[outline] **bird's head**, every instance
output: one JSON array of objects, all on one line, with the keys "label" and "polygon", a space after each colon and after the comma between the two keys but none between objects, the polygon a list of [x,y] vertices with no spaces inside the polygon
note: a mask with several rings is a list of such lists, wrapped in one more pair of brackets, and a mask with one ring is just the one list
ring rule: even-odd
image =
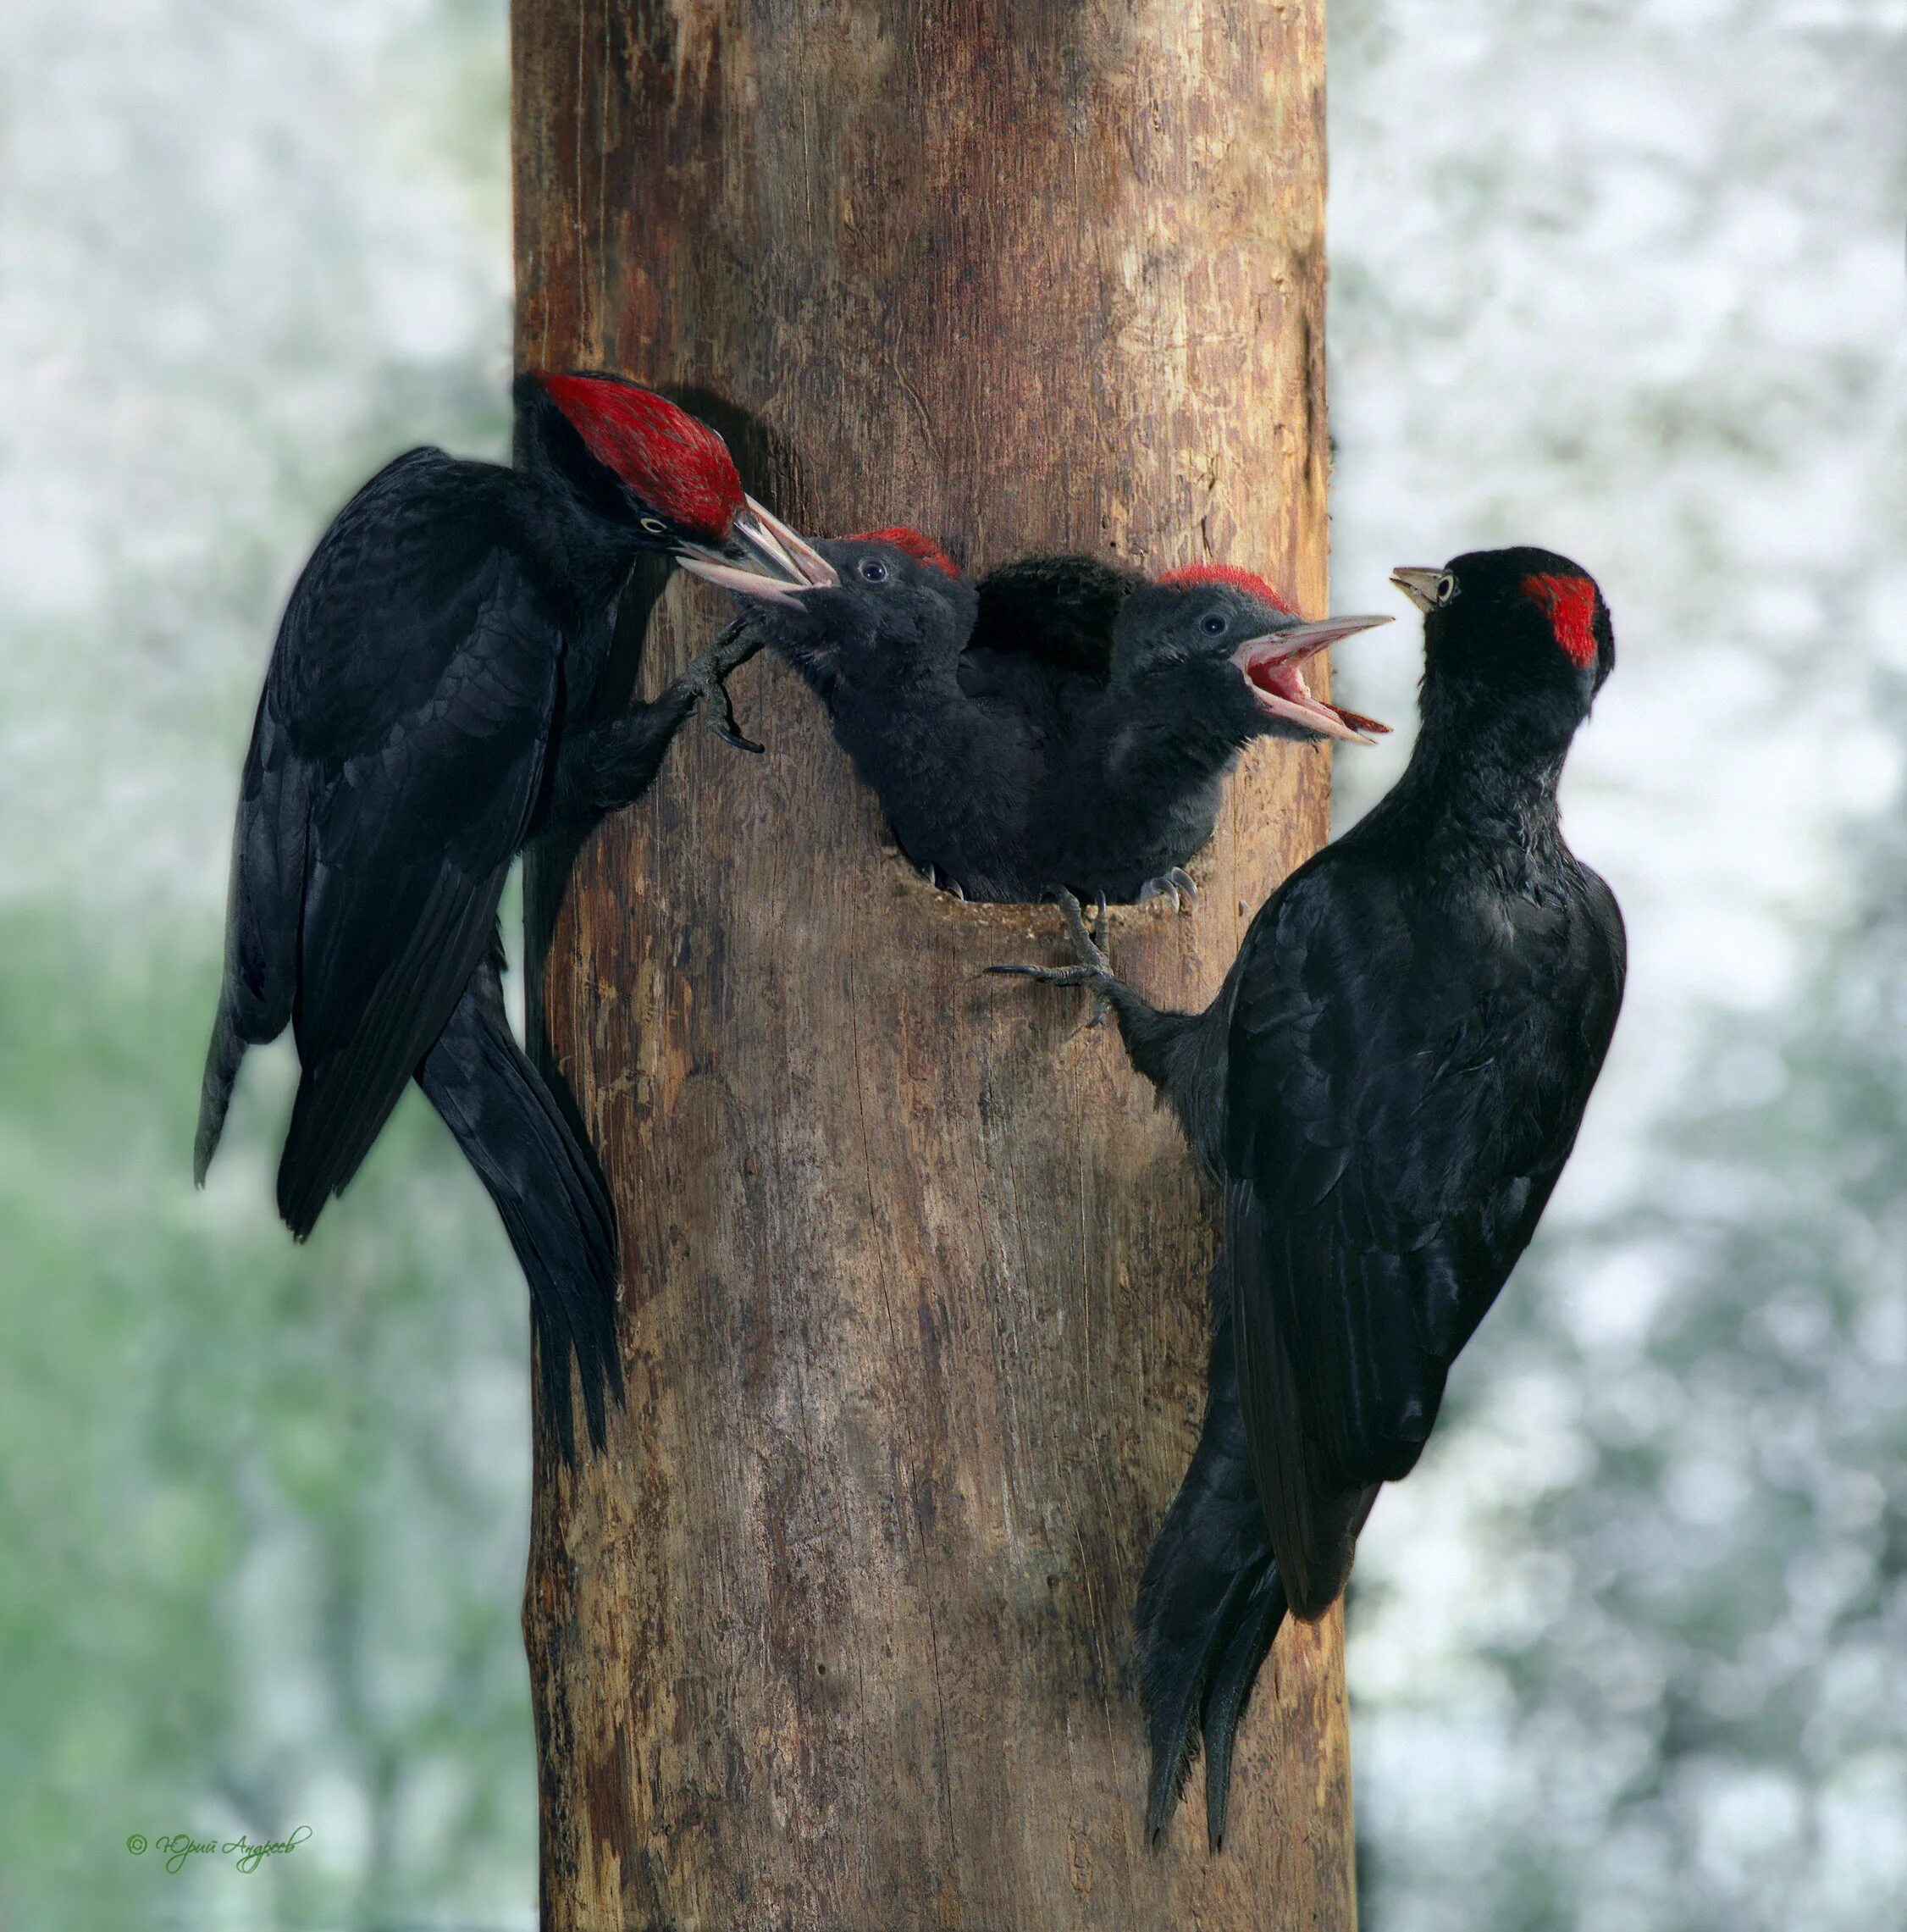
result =
[{"label": "bird's head", "polygon": [[1424,613],[1426,699],[1450,700],[1485,714],[1515,711],[1533,723],[1552,722],[1566,739],[1584,717],[1614,664],[1615,650],[1611,615],[1596,583],[1580,567],[1560,555],[1532,545],[1460,555],[1440,569],[1399,567],[1390,579]]},{"label": "bird's head", "polygon": [[1309,622],[1301,619],[1284,596],[1263,578],[1230,566],[1198,565],[1169,572],[1134,592],[1121,611],[1114,632],[1113,680],[1118,687],[1186,667],[1224,673],[1224,701],[1246,708],[1258,733],[1302,740],[1330,738],[1366,744],[1389,727],[1314,696],[1302,670],[1306,661],[1335,641],[1390,621],[1383,616],[1334,617]]},{"label": "bird's head", "polygon": [[751,611],[756,628],[825,695],[840,682],[865,683],[933,656],[958,652],[973,627],[977,595],[958,566],[931,540],[911,528],[893,527],[819,542],[814,551],[831,574],[826,582],[743,584],[723,570],[690,562],[684,567],[728,589]]},{"label": "bird's head", "polygon": [[562,473],[590,510],[624,529],[634,547],[666,553],[685,566],[710,564],[766,582],[812,584],[826,576],[819,559],[803,539],[745,493],[728,448],[718,432],[653,391],[611,374],[532,373],[518,377],[515,398],[529,421],[533,448]]}]

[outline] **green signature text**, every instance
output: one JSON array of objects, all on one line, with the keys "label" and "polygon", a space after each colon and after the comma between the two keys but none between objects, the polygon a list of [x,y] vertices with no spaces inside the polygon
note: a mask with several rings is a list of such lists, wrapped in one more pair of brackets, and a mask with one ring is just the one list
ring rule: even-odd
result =
[{"label": "green signature text", "polygon": [[312,1836],[312,1827],[301,1824],[282,1841],[253,1845],[244,1834],[235,1840],[223,1841],[214,1838],[199,1840],[188,1832],[175,1832],[150,1840],[142,1833],[134,1832],[125,1841],[128,1852],[138,1857],[151,1850],[159,1853],[165,1870],[173,1875],[182,1872],[191,1857],[215,1856],[235,1859],[236,1870],[250,1874],[270,1857],[288,1854]]}]

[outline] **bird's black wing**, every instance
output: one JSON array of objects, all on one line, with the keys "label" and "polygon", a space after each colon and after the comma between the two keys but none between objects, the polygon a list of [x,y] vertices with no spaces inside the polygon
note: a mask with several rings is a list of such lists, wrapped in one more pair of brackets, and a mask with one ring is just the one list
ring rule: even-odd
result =
[{"label": "bird's black wing", "polygon": [[229,974],[207,1070],[253,1027],[283,1022],[287,994],[303,1072],[279,1174],[279,1210],[296,1234],[307,1233],[327,1198],[347,1183],[484,955],[505,877],[528,826],[556,700],[561,637],[511,544],[501,471],[420,450],[399,459],[367,484],[333,524],[292,594],[266,684],[240,812],[231,920],[236,994]]},{"label": "bird's black wing", "polygon": [[1042,737],[1065,730],[1075,711],[1103,691],[1110,673],[1113,628],[1125,600],[1145,578],[1091,556],[1067,555],[1017,560],[994,571],[979,583],[976,624],[958,667],[959,684],[967,695],[981,703],[1004,707],[1026,719]]},{"label": "bird's black wing", "polygon": [[1226,1244],[1243,1406],[1255,1476],[1294,1609],[1314,1615],[1337,1593],[1374,1485],[1409,1471],[1435,1419],[1448,1370],[1525,1248],[1573,1143],[1614,1027],[1624,977],[1622,923],[1606,886],[1575,871],[1551,903],[1490,901],[1487,915],[1424,896],[1396,869],[1340,844],[1296,873],[1256,922],[1237,970],[1228,1046]]},{"label": "bird's black wing", "polygon": [[194,1160],[195,1181],[202,1185],[220,1138],[236,1077],[247,1047],[274,1039],[290,1021],[294,1005],[312,768],[291,753],[268,691],[260,700],[242,775],[229,883],[224,973],[202,1078]]}]

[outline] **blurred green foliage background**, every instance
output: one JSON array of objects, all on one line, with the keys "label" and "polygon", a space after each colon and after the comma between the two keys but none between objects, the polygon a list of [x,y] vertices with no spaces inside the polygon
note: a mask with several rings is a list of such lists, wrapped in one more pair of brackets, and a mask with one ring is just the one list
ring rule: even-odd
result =
[{"label": "blurred green foliage background", "polygon": [[[1894,0],[1334,0],[1332,119],[1336,601],[1383,609],[1385,572],[1490,540],[1542,540],[1595,568],[1615,606],[1622,663],[1572,766],[1569,828],[1630,911],[1635,988],[1610,1073],[1539,1247],[1464,1363],[1424,1468],[1376,1513],[1353,1588],[1351,1659],[1365,1920],[1379,1932],[1735,1932],[1907,1922],[1907,1487],[1901,1475],[1907,1367],[1907,850],[1897,802],[1904,734],[1899,225],[1907,185],[1907,7]],[[290,1089],[284,1052],[258,1056],[206,1194],[189,1187],[191,1121],[214,988],[235,778],[278,606],[315,533],[360,479],[411,442],[502,454],[508,338],[506,32],[502,1],[11,0],[0,41],[0,1929],[435,1928],[511,1932],[534,1924],[535,1776],[517,1616],[528,1504],[523,1293],[489,1206],[427,1109],[407,1101],[344,1204],[296,1251],[269,1213],[269,1175]],[[1361,708],[1408,717],[1415,626],[1346,649],[1340,682]],[[214,1857],[169,1877],[131,1834],[274,1839],[308,1824],[310,1841],[247,1877]],[[1379,756],[1340,761],[1341,815],[1362,810],[1393,768]]]},{"label": "blurred green foliage background", "polygon": [[[355,1187],[298,1251],[270,1213],[270,1174],[290,1087],[282,1049],[248,1074],[230,1138],[202,1197],[189,1186],[191,1122],[218,971],[233,786],[279,605],[315,533],[363,475],[411,441],[503,454],[508,341],[506,36],[501,4],[359,0],[302,12],[258,0],[75,8],[25,0],[1,20],[0,363],[7,408],[1,478],[0,1204],[5,1234],[0,1322],[0,1924],[12,1931],[533,1924],[535,1779],[517,1617],[528,1499],[523,1293],[492,1212],[428,1109],[407,1100]],[[311,1840],[248,1875],[202,1855],[173,1876],[131,1835],[279,1840],[307,1824]]]}]

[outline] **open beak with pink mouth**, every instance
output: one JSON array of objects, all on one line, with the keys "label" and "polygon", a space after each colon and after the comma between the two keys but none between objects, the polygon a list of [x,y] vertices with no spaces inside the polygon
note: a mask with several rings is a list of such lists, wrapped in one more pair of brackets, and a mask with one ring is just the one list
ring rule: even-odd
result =
[{"label": "open beak with pink mouth", "polygon": [[720,547],[685,543],[677,549],[675,557],[683,569],[723,589],[767,601],[798,606],[804,591],[838,585],[837,572],[804,539],[750,496],[732,521],[730,539]]},{"label": "open beak with pink mouth", "polygon": [[1383,722],[1333,705],[1313,695],[1302,669],[1306,661],[1339,639],[1392,621],[1388,616],[1335,617],[1299,623],[1246,640],[1233,652],[1231,660],[1251,686],[1254,698],[1265,712],[1319,736],[1367,745],[1391,728]]}]

